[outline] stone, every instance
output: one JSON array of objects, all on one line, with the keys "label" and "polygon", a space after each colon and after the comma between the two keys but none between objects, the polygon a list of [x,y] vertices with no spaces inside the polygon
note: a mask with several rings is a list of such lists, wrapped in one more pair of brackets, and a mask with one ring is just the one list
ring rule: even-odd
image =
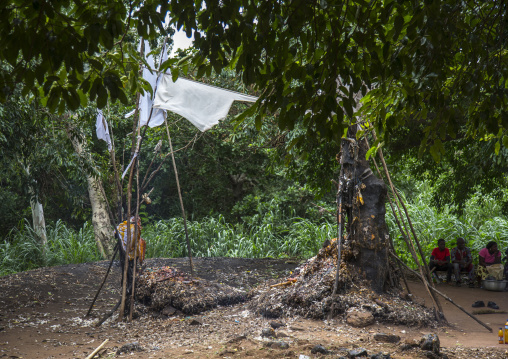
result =
[{"label": "stone", "polygon": [[417,340],[405,339],[405,341],[400,345],[400,349],[401,351],[405,351],[410,350],[414,348],[419,347],[419,343]]},{"label": "stone", "polygon": [[355,327],[362,328],[373,324],[375,320],[371,312],[360,310],[355,309],[348,312],[348,313],[346,317],[346,322],[350,325]]},{"label": "stone", "polygon": [[276,334],[276,337],[279,338],[284,338],[288,337],[288,334],[282,331],[278,331]]},{"label": "stone", "polygon": [[421,339],[419,345],[421,349],[425,351],[429,351],[436,354],[439,354],[440,350],[440,342],[438,336],[435,334],[425,334]]},{"label": "stone", "polygon": [[348,356],[350,359],[359,358],[357,357],[367,356],[368,354],[367,350],[363,348],[358,348],[356,349],[355,349],[348,351]]},{"label": "stone", "polygon": [[426,357],[430,359],[441,359],[440,355],[437,354],[431,351],[426,351],[425,354]]},{"label": "stone", "polygon": [[229,340],[227,343],[231,344],[240,342],[241,341],[246,339],[247,338],[246,335],[241,335],[237,336]]},{"label": "stone", "polygon": [[311,349],[311,353],[314,354],[328,354],[331,352],[325,348],[321,345],[316,345]]},{"label": "stone", "polygon": [[117,350],[116,354],[119,355],[123,353],[127,353],[143,351],[144,349],[140,346],[138,342],[133,342],[124,345],[119,349]]},{"label": "stone", "polygon": [[374,340],[378,342],[389,343],[397,343],[399,342],[401,338],[399,336],[390,334],[380,333],[376,333],[374,336]]},{"label": "stone", "polygon": [[277,321],[272,321],[268,324],[274,329],[277,329],[284,326],[286,325],[282,323]]},{"label": "stone", "polygon": [[201,323],[200,321],[196,319],[192,319],[189,323],[189,325],[202,325],[202,321]]},{"label": "stone", "polygon": [[293,326],[289,327],[290,330],[295,331],[304,331],[305,329],[301,327]]},{"label": "stone", "polygon": [[391,357],[389,353],[385,354],[381,352],[380,353],[374,354],[370,356],[370,359],[391,359]]},{"label": "stone", "polygon": [[162,314],[166,316],[171,316],[175,314],[177,310],[177,309],[169,305],[162,310]]},{"label": "stone", "polygon": [[289,348],[289,344],[283,341],[271,341],[269,342],[264,343],[264,344],[265,347],[277,349],[287,349]]},{"label": "stone", "polygon": [[274,337],[276,336],[275,331],[273,328],[264,328],[263,330],[262,328],[261,336],[264,337],[271,338],[269,337]]}]

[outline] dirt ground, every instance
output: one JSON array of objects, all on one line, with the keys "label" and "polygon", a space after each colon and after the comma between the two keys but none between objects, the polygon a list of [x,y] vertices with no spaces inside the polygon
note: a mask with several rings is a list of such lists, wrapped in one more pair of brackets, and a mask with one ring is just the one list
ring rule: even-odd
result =
[{"label": "dirt ground", "polygon": [[[497,330],[507,321],[508,313],[477,315],[477,317],[495,330],[490,332],[447,301],[441,300],[449,325],[434,329],[428,328],[398,327],[379,323],[360,329],[349,326],[340,318],[324,321],[287,317],[276,319],[282,326],[276,330],[276,339],[261,337],[262,330],[270,327],[272,321],[249,312],[247,302],[230,307],[221,307],[193,316],[175,315],[167,316],[144,313],[137,319],[130,323],[116,321],[116,315],[96,329],[95,324],[101,316],[112,308],[120,296],[119,279],[120,271],[118,265],[114,265],[90,317],[83,318],[106,272],[108,261],[93,263],[46,268],[0,277],[0,358],[85,358],[104,341],[109,340],[96,357],[105,358],[329,358],[348,357],[348,351],[366,348],[369,358],[379,352],[378,358],[427,358],[426,353],[418,348],[408,349],[403,346],[420,339],[424,334],[435,333],[439,336],[442,352],[449,358],[508,358],[508,345],[498,345]],[[287,277],[298,264],[290,261],[265,259],[194,258],[196,276],[246,290],[276,282]],[[437,288],[467,310],[472,312],[471,304],[478,300],[497,302],[501,311],[508,311],[508,292],[491,292],[480,289],[439,284]],[[171,266],[189,272],[188,259],[148,259],[148,267]],[[375,333],[395,334],[401,337],[399,344],[379,343],[374,340]],[[422,285],[410,281],[410,290],[430,306],[431,302]],[[313,353],[317,344],[325,348],[329,354]],[[130,344],[121,354],[118,349]]]}]

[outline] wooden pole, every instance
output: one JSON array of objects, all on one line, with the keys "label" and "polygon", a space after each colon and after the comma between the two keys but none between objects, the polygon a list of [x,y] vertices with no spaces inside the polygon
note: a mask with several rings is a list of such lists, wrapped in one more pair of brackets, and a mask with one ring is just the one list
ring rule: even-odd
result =
[{"label": "wooden pole", "polygon": [[[428,278],[428,281],[424,281],[424,285],[431,298],[434,303],[435,309],[440,311],[439,312],[444,315],[443,310],[438,298],[434,294],[429,288],[434,288],[429,284],[430,278],[430,273],[428,273],[428,267],[426,266],[422,267],[415,252],[414,248],[408,237],[406,236],[404,230],[403,232],[400,226],[399,228],[407,245],[419,269],[422,276]],[[395,190],[392,182],[390,176],[383,154],[381,149],[379,147],[378,152],[387,178],[390,188],[395,199],[397,199]],[[397,201],[396,203],[402,220],[402,214],[399,207]],[[435,315],[437,320],[441,320],[441,319],[436,311]],[[376,140],[377,137],[374,130],[373,135]],[[393,205],[392,210],[394,211]]]},{"label": "wooden pole", "polygon": [[129,316],[129,322],[131,322],[133,314],[134,306],[134,299],[136,280],[137,263],[137,259],[138,237],[140,237],[140,233],[141,229],[138,224],[140,199],[139,174],[139,165],[136,168],[136,182],[137,186],[136,195],[136,203],[135,224],[134,247],[134,255],[133,268],[132,285]]},{"label": "wooden pole", "polygon": [[[431,286],[431,290],[440,295],[458,308],[462,311],[481,325],[491,332],[493,332],[492,328],[478,319],[468,312],[462,307],[456,303],[450,298],[443,293],[439,291],[435,288]],[[424,281],[423,277],[418,273],[410,268],[398,257],[392,252],[389,253],[408,270],[417,276],[420,280]]]},{"label": "wooden pole", "polygon": [[[337,223],[338,227],[337,248],[337,260],[335,281],[332,296],[336,296],[338,288],[339,280],[340,275],[339,275],[341,259],[341,253],[342,231],[342,199],[343,195],[342,191],[343,177],[344,172],[343,167],[344,163],[343,158],[345,157],[341,155],[340,160],[341,170],[340,168],[339,177],[338,188],[336,202],[337,200]],[[341,153],[342,155],[342,140],[341,142]],[[333,313],[333,307],[332,310]]]},{"label": "wooden pole", "polygon": [[92,359],[104,346],[104,345],[108,343],[109,339],[107,339],[99,346],[88,356],[87,357],[86,359]]},{"label": "wooden pole", "polygon": [[194,276],[194,270],[193,266],[191,249],[186,220],[186,216],[180,187],[178,173],[175,159],[170,135],[166,117],[164,115],[164,118],[170,149],[175,176],[179,198],[180,203],[181,207],[184,224],[186,239],[188,250],[189,261],[191,273],[191,276]]},{"label": "wooden pole", "polygon": [[92,309],[103,286],[105,283],[109,274],[110,270],[112,266],[113,261],[119,249],[119,245],[121,244],[117,244],[115,247],[115,250],[110,261],[108,268],[102,283],[101,284],[90,306],[88,311],[85,316],[86,317],[88,317],[89,316]]}]

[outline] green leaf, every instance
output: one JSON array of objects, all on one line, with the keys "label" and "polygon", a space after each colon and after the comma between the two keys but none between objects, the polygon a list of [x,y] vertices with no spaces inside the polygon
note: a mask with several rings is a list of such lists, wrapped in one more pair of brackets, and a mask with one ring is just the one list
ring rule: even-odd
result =
[{"label": "green leaf", "polygon": [[508,148],[508,136],[506,135],[504,135],[502,139],[503,144],[505,148]]}]

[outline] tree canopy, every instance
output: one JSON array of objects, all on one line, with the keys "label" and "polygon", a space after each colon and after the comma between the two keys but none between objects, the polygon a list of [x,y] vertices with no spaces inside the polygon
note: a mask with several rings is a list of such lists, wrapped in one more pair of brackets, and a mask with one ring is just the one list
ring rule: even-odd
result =
[{"label": "tree canopy", "polygon": [[[18,84],[25,93],[41,94],[50,109],[75,109],[89,98],[102,108],[108,99],[127,101],[126,91],[134,93],[144,86],[137,76],[140,59],[132,42],[126,41],[132,33],[150,39],[167,32],[162,23],[167,14],[172,24],[190,34],[195,31],[195,47],[199,50],[193,58],[198,77],[232,66],[240,73],[245,84],[254,86],[261,91],[261,100],[245,114],[257,114],[258,128],[266,113],[276,114],[280,130],[291,130],[299,123],[306,129],[292,139],[292,145],[300,145],[310,138],[327,141],[340,139],[346,126],[354,119],[358,98],[366,95],[362,113],[375,127],[381,137],[410,120],[424,123],[423,149],[429,146],[434,158],[439,160],[445,139],[456,137],[461,129],[469,136],[495,135],[507,146],[508,111],[507,94],[508,56],[506,45],[508,4],[501,0],[484,2],[447,0],[405,1],[311,1],[215,0],[129,1],[99,0],[88,2],[77,1],[16,0],[0,4],[0,59],[3,63],[0,73],[1,97],[4,101]],[[180,69],[173,59],[164,64],[176,75]]]}]

